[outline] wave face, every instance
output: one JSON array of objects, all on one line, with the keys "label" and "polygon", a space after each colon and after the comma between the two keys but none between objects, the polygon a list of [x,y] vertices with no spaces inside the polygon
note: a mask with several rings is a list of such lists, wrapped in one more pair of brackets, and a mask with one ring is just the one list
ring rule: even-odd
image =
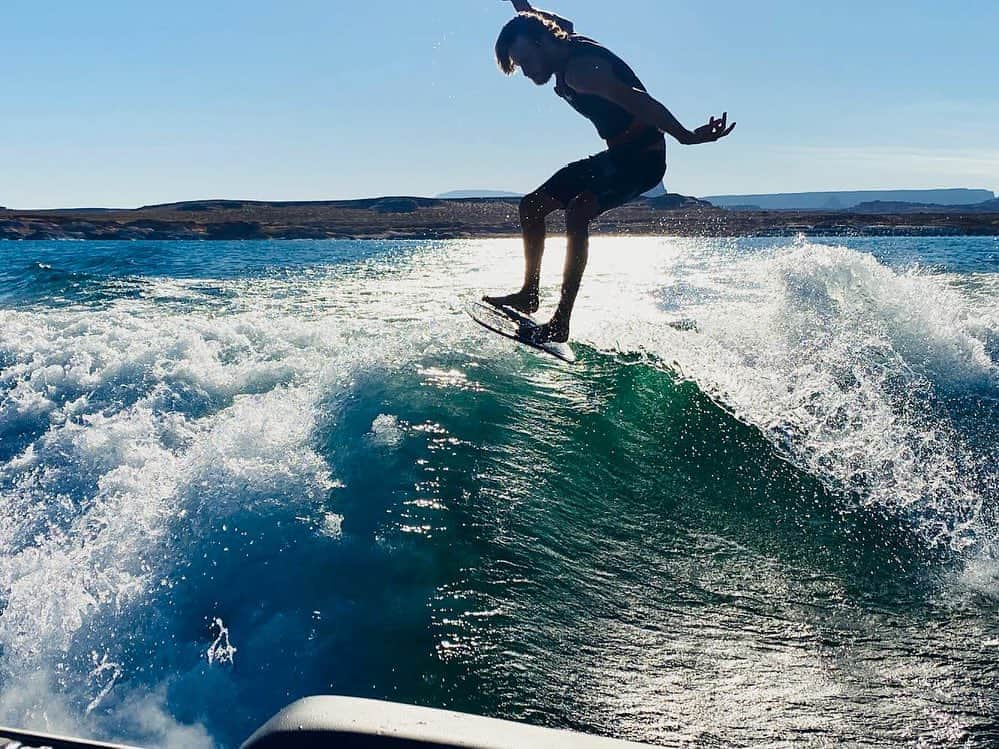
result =
[{"label": "wave face", "polygon": [[[999,245],[992,239],[717,240],[596,238],[572,328],[580,365],[567,367],[484,332],[463,314],[463,302],[481,292],[512,289],[521,276],[519,242],[0,243],[6,263],[0,274],[0,722],[169,747],[234,746],[284,704],[307,694],[345,694],[444,707],[652,742],[680,736],[701,744],[846,743],[989,746],[999,741],[997,683],[999,573]],[[553,241],[544,278],[545,302],[556,299],[562,242]]]}]

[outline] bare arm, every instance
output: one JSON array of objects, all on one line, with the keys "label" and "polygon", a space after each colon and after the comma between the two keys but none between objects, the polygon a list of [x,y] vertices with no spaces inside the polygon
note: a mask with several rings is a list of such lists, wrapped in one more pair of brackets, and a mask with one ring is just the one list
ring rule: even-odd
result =
[{"label": "bare arm", "polygon": [[563,18],[551,12],[533,8],[527,0],[510,0],[518,13],[531,12],[543,17],[555,23],[567,33],[571,34],[575,32],[573,22]]},{"label": "bare arm", "polygon": [[693,131],[688,129],[661,103],[647,93],[623,84],[602,60],[593,57],[574,60],[566,71],[566,82],[575,90],[604,97],[617,104],[640,120],[675,138],[679,142],[686,145],[713,142],[731,133],[736,124],[727,125],[727,112],[719,119],[712,117],[709,122]]}]

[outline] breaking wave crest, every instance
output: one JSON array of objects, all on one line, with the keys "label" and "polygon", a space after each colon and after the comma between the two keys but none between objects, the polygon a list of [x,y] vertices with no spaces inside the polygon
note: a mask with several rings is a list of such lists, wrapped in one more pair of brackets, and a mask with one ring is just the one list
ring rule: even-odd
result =
[{"label": "breaking wave crest", "polygon": [[625,342],[671,363],[740,418],[758,427],[778,450],[799,466],[865,505],[906,517],[928,544],[958,551],[989,545],[994,528],[999,430],[999,375],[995,345],[999,322],[995,307],[974,304],[945,278],[916,268],[900,271],[885,266],[868,253],[800,240],[794,245],[752,254],[720,248],[710,253],[680,253],[666,274],[673,281],[650,290],[660,309],[685,319],[685,325],[650,325],[651,340]]}]

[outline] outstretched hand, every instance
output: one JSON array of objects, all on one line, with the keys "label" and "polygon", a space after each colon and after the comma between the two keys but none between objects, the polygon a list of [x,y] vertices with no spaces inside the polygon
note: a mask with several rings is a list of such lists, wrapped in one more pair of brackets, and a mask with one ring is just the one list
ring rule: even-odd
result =
[{"label": "outstretched hand", "polygon": [[734,122],[730,125],[727,124],[727,111],[720,118],[711,117],[709,122],[693,131],[695,138],[693,143],[706,143],[716,141],[730,134],[737,124]]}]

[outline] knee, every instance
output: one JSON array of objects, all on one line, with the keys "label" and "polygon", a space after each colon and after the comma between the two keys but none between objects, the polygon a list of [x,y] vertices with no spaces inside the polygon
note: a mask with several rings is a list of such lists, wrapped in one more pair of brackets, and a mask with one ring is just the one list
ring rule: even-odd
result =
[{"label": "knee", "polygon": [[521,200],[519,209],[521,224],[537,223],[543,221],[546,215],[545,205],[545,201],[539,193],[535,192],[527,195]]},{"label": "knee", "polygon": [[597,208],[596,199],[588,196],[580,196],[571,201],[567,207],[565,218],[567,231],[572,232],[579,232],[586,231],[590,222],[599,212]]}]

